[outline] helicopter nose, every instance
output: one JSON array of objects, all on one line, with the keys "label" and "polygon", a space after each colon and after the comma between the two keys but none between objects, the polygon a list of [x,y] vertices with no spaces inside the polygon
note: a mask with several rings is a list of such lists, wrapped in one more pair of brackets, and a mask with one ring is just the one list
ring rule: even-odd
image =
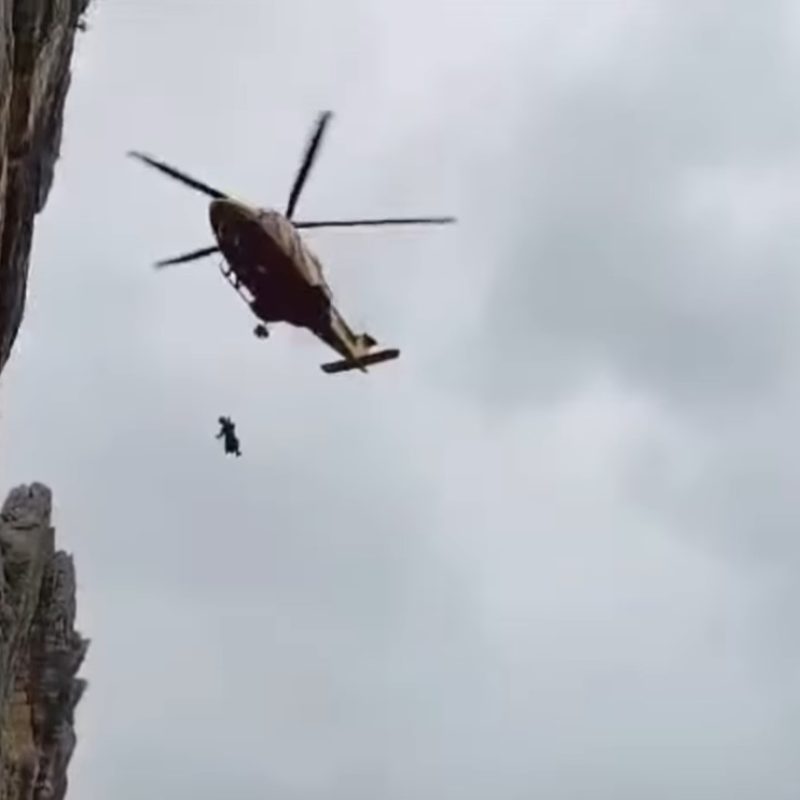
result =
[{"label": "helicopter nose", "polygon": [[221,230],[225,225],[225,220],[229,218],[235,204],[228,199],[224,198],[212,200],[209,205],[209,217],[212,228],[216,231]]},{"label": "helicopter nose", "polygon": [[212,217],[222,212],[231,205],[229,199],[211,199],[209,206],[209,212]]}]

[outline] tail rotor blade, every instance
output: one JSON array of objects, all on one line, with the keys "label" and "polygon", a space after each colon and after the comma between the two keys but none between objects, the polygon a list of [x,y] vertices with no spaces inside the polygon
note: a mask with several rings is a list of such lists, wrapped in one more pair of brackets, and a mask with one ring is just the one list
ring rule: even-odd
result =
[{"label": "tail rotor blade", "polygon": [[196,260],[212,254],[219,251],[218,246],[210,246],[175,257],[156,262],[155,266],[158,268],[184,263]]},{"label": "tail rotor blade", "polygon": [[325,130],[332,116],[332,112],[326,111],[319,116],[314,133],[310,140],[305,154],[291,191],[285,215],[288,220],[292,218],[296,205],[316,156]]},{"label": "tail rotor blade", "polygon": [[197,180],[165,163],[140,152],[136,151],[130,151],[128,155],[137,159],[181,182],[216,199],[226,199],[227,195],[220,191],[202,182]]},{"label": "tail rotor blade", "polygon": [[373,219],[349,220],[315,221],[293,222],[294,227],[301,229],[336,227],[369,226],[390,225],[423,224],[450,224],[456,222],[456,218],[452,217],[429,217],[425,218],[395,218]]}]

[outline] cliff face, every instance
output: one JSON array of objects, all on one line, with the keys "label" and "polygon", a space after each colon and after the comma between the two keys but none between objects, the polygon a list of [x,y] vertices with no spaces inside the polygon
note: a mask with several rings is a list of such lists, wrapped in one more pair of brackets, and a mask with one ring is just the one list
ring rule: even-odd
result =
[{"label": "cliff face", "polygon": [[70,81],[70,63],[75,35],[89,0],[0,0],[0,372],[7,361],[22,318],[34,217],[43,208],[49,192],[61,141],[63,109]]},{"label": "cliff face", "polygon": [[[55,550],[50,490],[41,484],[14,488],[0,512],[0,800],[61,800],[66,792],[68,763],[74,747],[73,712],[85,686],[76,676],[89,644],[75,632],[75,579],[71,557]],[[63,111],[70,80],[70,62],[76,33],[89,0],[0,0],[0,372],[7,362],[22,319],[35,217],[43,208],[49,192],[60,147]]]},{"label": "cliff face", "polygon": [[64,798],[67,784],[67,767],[74,748],[73,713],[85,687],[85,682],[76,677],[89,643],[75,631],[75,577],[72,558],[54,548],[54,531],[51,525],[51,493],[44,485],[34,484],[16,488],[10,494],[0,514],[0,696],[0,776],[0,800],[43,800]]}]

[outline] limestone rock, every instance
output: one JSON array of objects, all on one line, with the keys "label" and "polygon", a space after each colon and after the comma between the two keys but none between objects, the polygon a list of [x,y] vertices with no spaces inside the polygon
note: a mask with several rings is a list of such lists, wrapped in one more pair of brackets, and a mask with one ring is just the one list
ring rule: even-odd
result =
[{"label": "limestone rock", "polygon": [[64,105],[70,81],[70,64],[75,36],[88,5],[88,0],[0,0],[0,372],[9,356],[23,315],[30,253],[35,215],[44,207],[51,185],[60,148]]},{"label": "limestone rock", "polygon": [[87,684],[77,676],[89,643],[76,632],[75,573],[71,557],[54,549],[54,529],[51,525],[51,492],[40,483],[16,488],[10,494],[0,513],[0,709],[0,800],[63,800],[67,785],[67,768],[75,746],[74,711]]},{"label": "limestone rock", "polygon": [[[55,550],[54,533],[50,523],[52,501],[50,490],[39,483],[14,489],[0,511],[0,800],[61,800],[66,792],[68,764],[75,745],[72,715],[86,684],[76,676],[89,644],[75,630],[75,575],[71,557]],[[47,200],[60,148],[64,105],[70,81],[70,64],[76,32],[83,28],[82,17],[90,0],[0,0],[0,373],[7,362],[23,316],[34,220]]]}]

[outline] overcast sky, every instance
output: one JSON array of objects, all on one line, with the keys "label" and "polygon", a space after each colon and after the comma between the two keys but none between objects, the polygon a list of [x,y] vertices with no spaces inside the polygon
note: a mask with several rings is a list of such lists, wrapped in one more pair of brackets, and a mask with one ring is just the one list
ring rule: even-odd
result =
[{"label": "overcast sky", "polygon": [[[38,221],[27,316],[2,388],[3,483],[44,480],[54,488],[59,543],[77,556],[80,627],[92,640],[70,792],[86,800],[162,798],[261,800],[795,800],[800,790],[800,528],[796,511],[800,457],[800,16],[790,1],[504,0],[119,0],[97,3],[77,47],[61,163],[47,209]],[[404,354],[367,375],[324,376],[318,366],[331,355],[305,332],[277,328],[267,342],[252,336],[253,319],[210,260],[157,275],[152,261],[210,243],[206,199],[125,157],[127,149],[147,150],[244,199],[282,209],[313,119],[325,107],[337,113],[297,213],[305,217],[457,214],[451,228],[318,231],[308,236],[351,323]],[[228,460],[213,435],[223,412],[237,421],[245,456]]]}]

